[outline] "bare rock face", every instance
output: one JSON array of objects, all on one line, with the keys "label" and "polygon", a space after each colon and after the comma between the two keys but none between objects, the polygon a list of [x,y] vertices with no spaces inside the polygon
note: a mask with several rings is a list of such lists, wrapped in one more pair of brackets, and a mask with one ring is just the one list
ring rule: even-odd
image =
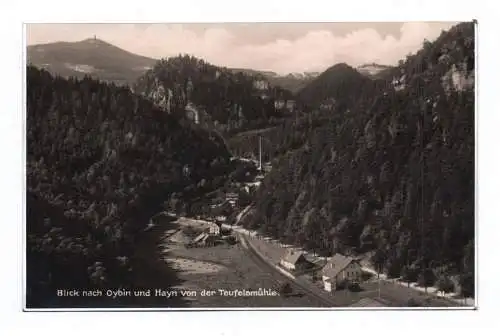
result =
[{"label": "bare rock face", "polygon": [[449,94],[453,90],[460,92],[463,92],[474,88],[475,78],[474,71],[467,71],[465,62],[462,62],[457,65],[453,64],[450,69],[441,79],[444,90]]},{"label": "bare rock face", "polygon": [[147,96],[150,99],[159,107],[165,110],[170,114],[170,105],[172,93],[171,89],[166,90],[161,82],[157,78],[153,83],[151,87]]}]

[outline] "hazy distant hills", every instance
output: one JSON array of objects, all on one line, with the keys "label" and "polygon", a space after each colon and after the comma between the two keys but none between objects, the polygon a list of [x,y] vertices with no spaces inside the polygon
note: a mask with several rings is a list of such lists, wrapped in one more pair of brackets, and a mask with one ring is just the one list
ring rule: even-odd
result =
[{"label": "hazy distant hills", "polygon": [[[295,93],[299,92],[310,84],[319,76],[323,74],[323,72],[296,72],[285,75],[280,75],[274,72],[268,71],[260,71],[248,69],[232,69],[238,72],[240,71],[250,75],[262,75],[268,80],[271,85],[281,87]],[[368,63],[357,67],[354,69],[361,74],[372,79],[378,79],[384,76],[389,70],[394,68],[391,66],[374,63]]]},{"label": "hazy distant hills", "polygon": [[261,71],[249,69],[230,69],[236,72],[242,72],[248,75],[260,75],[265,77],[269,82],[273,86],[278,86],[288,90],[294,93],[298,92],[318,76],[321,72],[300,72],[290,73],[286,75],[280,75],[274,72],[270,71]]},{"label": "hazy distant hills", "polygon": [[152,67],[158,60],[134,54],[101,40],[92,38],[76,42],[59,42],[46,44],[27,46],[27,62],[64,77],[73,76],[81,78],[87,75],[98,78],[105,81],[112,81],[119,84],[131,84],[146,71]]},{"label": "hazy distant hills", "polygon": [[269,80],[273,85],[282,87],[289,90],[294,93],[296,93],[306,86],[316,78],[320,73],[318,72],[306,72],[302,73],[291,73],[285,76],[276,76],[272,78],[269,78]]},{"label": "hazy distant hills", "polygon": [[368,63],[357,67],[356,70],[361,73],[375,79],[380,77],[385,71],[393,68],[393,67],[385,65],[383,65],[375,63]]},{"label": "hazy distant hills", "polygon": [[231,68],[229,69],[231,72],[238,73],[240,72],[246,75],[253,76],[263,76],[267,78],[272,78],[278,76],[278,74],[274,72],[270,71],[263,71],[251,69],[237,68]]}]

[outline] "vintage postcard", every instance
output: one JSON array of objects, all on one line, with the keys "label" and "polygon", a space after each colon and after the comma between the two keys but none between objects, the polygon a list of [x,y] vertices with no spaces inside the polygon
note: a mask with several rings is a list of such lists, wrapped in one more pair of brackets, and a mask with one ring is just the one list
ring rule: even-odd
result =
[{"label": "vintage postcard", "polygon": [[87,309],[182,310],[275,309],[427,309],[432,308],[473,309],[476,290],[475,182],[476,22],[221,23],[201,24],[26,24],[26,148],[25,307],[26,311]]}]

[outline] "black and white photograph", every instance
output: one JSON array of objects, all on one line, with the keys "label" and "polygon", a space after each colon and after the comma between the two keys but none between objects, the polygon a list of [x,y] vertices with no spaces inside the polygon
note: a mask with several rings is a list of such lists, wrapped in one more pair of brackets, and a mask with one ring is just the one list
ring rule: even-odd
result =
[{"label": "black and white photograph", "polygon": [[23,298],[25,311],[91,309],[132,310],[295,310],[476,309],[476,247],[476,35],[479,24],[472,18],[468,21],[173,23],[25,23],[25,139],[26,155]]}]

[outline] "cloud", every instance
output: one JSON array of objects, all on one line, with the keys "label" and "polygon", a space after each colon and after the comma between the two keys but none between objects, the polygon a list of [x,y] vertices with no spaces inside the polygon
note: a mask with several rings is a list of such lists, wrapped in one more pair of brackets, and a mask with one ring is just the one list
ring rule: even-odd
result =
[{"label": "cloud", "polygon": [[[77,41],[96,35],[100,38],[132,52],[152,57],[159,58],[185,53],[200,57],[211,63],[231,67],[245,67],[262,70],[269,70],[281,73],[308,71],[321,71],[336,63],[344,62],[354,66],[369,62],[377,62],[387,64],[396,64],[398,60],[419,49],[424,39],[433,40],[438,37],[442,29],[449,28],[452,24],[436,24],[421,22],[402,23],[399,36],[388,35],[383,36],[376,30],[372,28],[359,29],[344,35],[336,35],[330,30],[317,30],[309,31],[294,39],[277,39],[267,42],[246,42],[243,37],[231,30],[230,25],[207,28],[197,32],[188,25],[173,25],[161,24],[139,25],[128,24],[86,25],[29,25],[27,31],[27,40],[29,44],[57,41]],[[259,30],[258,34],[266,33]],[[247,28],[252,30],[252,24]]]},{"label": "cloud", "polygon": [[394,64],[406,55],[419,49],[425,39],[433,40],[439,36],[441,30],[432,30],[427,23],[404,23],[401,29],[401,35],[398,39],[393,36],[382,37],[375,29],[366,29],[353,32],[345,36],[336,36],[328,31],[318,31],[310,32],[295,41],[278,41],[263,45],[255,45],[239,48],[234,51],[234,61],[244,65],[259,68],[266,67],[278,72],[309,71],[321,71],[334,64],[344,62],[354,66],[369,62],[378,62],[388,64]]}]

